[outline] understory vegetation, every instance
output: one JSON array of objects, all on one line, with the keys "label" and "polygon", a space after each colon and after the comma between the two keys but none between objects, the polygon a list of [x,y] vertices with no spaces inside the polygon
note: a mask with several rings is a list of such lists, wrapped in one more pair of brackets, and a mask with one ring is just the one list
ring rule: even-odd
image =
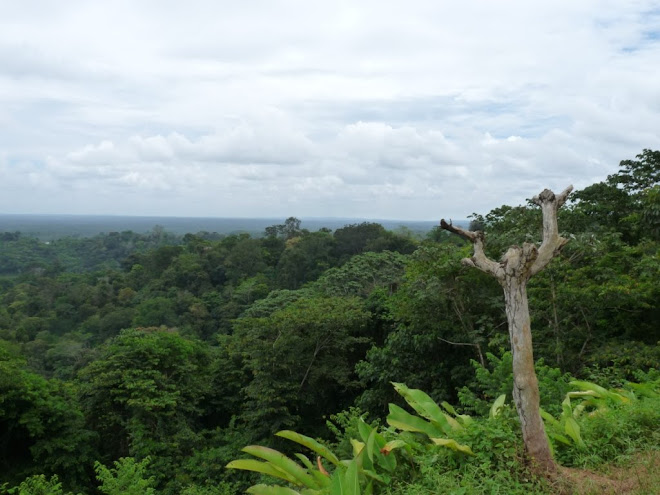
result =
[{"label": "understory vegetation", "polygon": [[[438,228],[422,236],[369,222],[310,232],[295,217],[267,228],[261,236],[200,233],[177,236],[157,228],[148,233],[118,232],[87,238],[64,238],[45,243],[16,231],[0,233],[0,494],[142,494],[227,495],[248,492],[258,494],[312,494],[649,493],[660,485],[660,327],[660,151],[644,150],[635,160],[622,160],[619,173],[574,193],[559,213],[559,229],[570,241],[558,257],[529,283],[528,292],[542,415],[559,469],[555,476],[541,476],[526,457],[515,407],[511,404],[512,364],[501,288],[492,277],[460,265],[472,246]],[[471,217],[470,229],[486,232],[486,255],[496,259],[512,244],[541,240],[541,211],[530,205],[500,207]]]}]

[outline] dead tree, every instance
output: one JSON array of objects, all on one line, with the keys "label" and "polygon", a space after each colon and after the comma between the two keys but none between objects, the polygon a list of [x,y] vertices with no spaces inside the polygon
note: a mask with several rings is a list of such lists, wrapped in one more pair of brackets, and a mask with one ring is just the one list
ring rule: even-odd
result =
[{"label": "dead tree", "polygon": [[538,467],[552,473],[556,468],[549,446],[539,408],[540,402],[538,383],[534,367],[530,319],[526,286],[529,279],[544,268],[559,252],[568,240],[558,234],[557,211],[565,202],[573,188],[570,186],[558,195],[547,189],[531,200],[541,207],[543,219],[543,239],[540,246],[530,243],[524,243],[522,247],[515,245],[509,248],[499,262],[489,259],[484,252],[484,234],[480,231],[468,231],[441,220],[441,227],[470,241],[473,245],[473,256],[462,260],[463,264],[477,268],[495,277],[503,288],[513,360],[513,397],[520,420],[526,450]]}]

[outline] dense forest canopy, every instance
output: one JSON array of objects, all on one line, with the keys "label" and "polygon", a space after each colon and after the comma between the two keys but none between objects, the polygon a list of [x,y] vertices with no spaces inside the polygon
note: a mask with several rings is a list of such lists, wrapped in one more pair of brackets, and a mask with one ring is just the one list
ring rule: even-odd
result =
[{"label": "dense forest canopy", "polygon": [[[63,238],[47,243],[19,232],[0,232],[0,486],[7,490],[23,482],[23,493],[30,493],[28,484],[49,486],[47,493],[122,493],[121,478],[144,493],[233,494],[252,484],[252,477],[223,468],[244,445],[255,442],[281,447],[271,434],[286,428],[328,440],[362,414],[376,422],[386,417],[389,403],[405,404],[391,381],[426,391],[435,401],[453,403],[469,414],[487,413],[490,402],[511,389],[509,344],[500,287],[491,277],[460,265],[471,246],[437,227],[422,239],[408,231],[391,231],[372,221],[309,232],[295,217],[269,227],[260,235],[173,234],[158,228],[144,235],[125,230],[86,238]],[[660,361],[660,151],[645,150],[633,160],[622,160],[618,173],[574,193],[559,214],[559,231],[570,240],[559,257],[529,283],[529,299],[543,408],[556,415],[570,376],[614,387],[652,376]],[[502,206],[472,217],[471,228],[486,231],[488,256],[497,257],[511,244],[541,240],[540,211],[532,205]]]}]

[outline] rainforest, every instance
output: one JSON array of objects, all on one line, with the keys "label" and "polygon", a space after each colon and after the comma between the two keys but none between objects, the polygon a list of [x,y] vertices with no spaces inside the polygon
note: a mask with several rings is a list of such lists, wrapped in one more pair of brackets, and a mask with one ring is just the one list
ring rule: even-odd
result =
[{"label": "rainforest", "polygon": [[[460,263],[472,254],[472,243],[437,226],[424,233],[366,222],[310,229],[293,216],[258,233],[172,232],[160,226],[147,232],[120,230],[88,236],[62,236],[46,241],[30,232],[0,231],[0,494],[175,494],[194,495],[265,494],[451,494],[656,493],[660,478],[660,151],[645,149],[635,158],[621,161],[618,172],[573,192],[558,213],[559,232],[568,242],[547,267],[532,278],[527,289],[541,415],[557,471],[550,475],[538,471],[526,451],[513,398],[512,356],[502,289],[493,277]],[[511,246],[543,240],[541,209],[531,202],[473,214],[465,230],[484,232],[486,256],[497,260]]]}]

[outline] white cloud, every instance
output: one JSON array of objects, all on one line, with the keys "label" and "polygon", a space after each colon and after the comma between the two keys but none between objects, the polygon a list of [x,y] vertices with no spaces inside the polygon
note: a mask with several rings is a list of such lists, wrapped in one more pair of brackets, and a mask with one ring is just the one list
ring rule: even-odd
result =
[{"label": "white cloud", "polygon": [[613,172],[619,160],[633,157],[645,147],[657,148],[660,140],[660,39],[650,35],[660,21],[660,5],[653,0],[528,2],[523,0],[447,2],[291,2],[287,1],[231,2],[116,1],[109,4],[75,1],[60,3],[30,0],[7,5],[0,20],[0,126],[0,211],[264,216],[325,215],[406,218],[460,217],[507,203],[518,203],[545,187],[584,186]]}]

